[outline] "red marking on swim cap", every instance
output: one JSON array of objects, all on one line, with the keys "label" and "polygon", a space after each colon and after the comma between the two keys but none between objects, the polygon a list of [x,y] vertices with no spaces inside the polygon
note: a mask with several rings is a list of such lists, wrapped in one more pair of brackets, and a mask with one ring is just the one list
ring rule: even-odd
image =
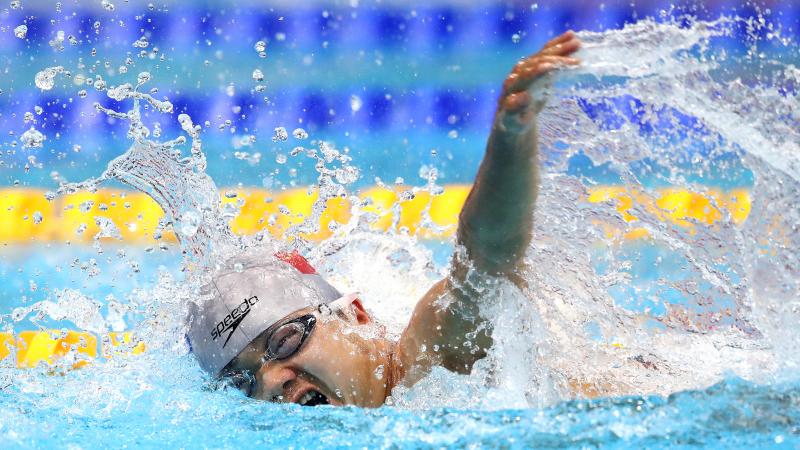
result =
[{"label": "red marking on swim cap", "polygon": [[315,270],[305,258],[295,251],[290,252],[277,252],[275,255],[276,258],[292,265],[295,269],[304,274],[316,274]]}]

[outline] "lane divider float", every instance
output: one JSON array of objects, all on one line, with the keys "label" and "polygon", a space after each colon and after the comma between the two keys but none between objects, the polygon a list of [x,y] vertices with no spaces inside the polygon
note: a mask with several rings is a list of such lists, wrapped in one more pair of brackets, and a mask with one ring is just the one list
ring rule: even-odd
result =
[{"label": "lane divider float", "polygon": [[[153,236],[163,215],[161,208],[147,195],[137,192],[102,190],[93,193],[82,192],[47,200],[44,190],[8,188],[0,190],[0,243],[23,243],[32,241],[91,244],[108,218],[114,223],[119,233],[106,233],[98,238],[103,242],[118,239],[127,244],[152,244],[158,242]],[[660,189],[654,195],[624,186],[602,186],[589,189],[585,201],[592,203],[610,202],[629,224],[626,230],[606,229],[608,237],[619,236],[626,239],[637,239],[647,235],[647,231],[636,227],[637,216],[631,212],[638,205],[662,220],[689,229],[699,224],[712,225],[728,214],[736,224],[743,222],[750,213],[751,200],[748,189],[718,190],[710,189],[702,193],[676,188]],[[440,195],[433,196],[427,192],[416,192],[412,197],[408,188],[400,186],[394,188],[372,187],[361,191],[360,199],[369,203],[362,209],[377,216],[372,225],[377,230],[387,230],[395,224],[422,238],[444,238],[454,234],[461,208],[469,192],[470,185],[448,185]],[[317,192],[306,188],[272,192],[261,189],[242,188],[223,190],[222,203],[237,203],[241,205],[240,214],[231,221],[232,231],[242,234],[252,234],[265,229],[280,239],[288,228],[310,214],[312,205],[317,199]],[[320,231],[305,238],[321,240],[331,236],[336,223],[345,224],[351,219],[351,205],[347,199],[330,199],[320,221]],[[175,242],[174,233],[165,231],[160,241]],[[438,229],[425,226],[425,210]],[[399,221],[395,216],[399,211]]]},{"label": "lane divider float", "polygon": [[43,363],[50,365],[59,364],[64,358],[69,358],[68,368],[80,368],[99,357],[107,359],[130,355],[137,355],[145,352],[145,343],[134,338],[130,332],[111,332],[98,335],[90,332],[67,330],[38,330],[34,331],[22,331],[15,335],[5,332],[0,332],[0,367],[34,368]]}]

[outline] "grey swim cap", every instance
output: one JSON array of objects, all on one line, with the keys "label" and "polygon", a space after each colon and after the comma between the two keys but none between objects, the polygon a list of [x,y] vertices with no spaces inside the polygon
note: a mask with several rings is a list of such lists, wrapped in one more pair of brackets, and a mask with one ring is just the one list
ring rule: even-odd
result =
[{"label": "grey swim cap", "polygon": [[[326,282],[299,253],[278,253],[274,255],[252,252],[233,259],[226,264],[226,268],[214,274],[210,283],[204,287],[203,298],[197,303],[191,303],[189,308],[187,340],[201,367],[214,376],[220,375],[221,370],[255,338],[274,323],[293,312],[304,308],[334,301],[342,296],[335,288]],[[276,266],[276,259],[288,263],[287,267]]]}]

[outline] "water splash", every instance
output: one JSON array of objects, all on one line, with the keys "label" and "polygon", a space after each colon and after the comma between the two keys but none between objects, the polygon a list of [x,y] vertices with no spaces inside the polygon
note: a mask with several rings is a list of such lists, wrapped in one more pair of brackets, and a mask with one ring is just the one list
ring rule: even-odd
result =
[{"label": "water splash", "polygon": [[136,86],[126,83],[108,88],[107,96],[117,101],[133,100],[133,108],[125,113],[112,110],[95,103],[94,107],[105,115],[130,122],[127,136],[134,143],[126,152],[109,163],[107,169],[98,177],[78,183],[62,184],[58,191],[61,195],[85,189],[92,191],[101,183],[107,180],[117,180],[144,192],[153,198],[165,212],[167,224],[171,224],[188,260],[204,266],[210,261],[214,252],[227,245],[233,245],[234,241],[219,204],[219,193],[212,179],[205,173],[206,159],[202,151],[201,128],[193,123],[188,114],[179,114],[178,119],[182,129],[191,138],[190,155],[184,158],[178,148],[186,143],[186,138],[181,136],[170,141],[162,142],[149,139],[150,131],[141,120],[140,102],[144,101],[158,112],[171,113],[174,107],[169,101],[156,99],[149,94],[140,92],[139,88],[150,80],[150,73],[144,72],[139,74]]},{"label": "water splash", "polygon": [[[736,53],[727,44],[758,24],[730,17],[711,22],[688,20],[688,26],[644,20],[617,31],[581,34],[583,67],[561,75],[551,90],[552,100],[540,119],[544,172],[534,235],[523,289],[501,281],[485,290],[481,312],[492,321],[494,347],[468,377],[437,370],[412,389],[393,392],[396,405],[427,408],[456,405],[484,409],[543,406],[565,398],[599,395],[660,394],[711,385],[730,372],[754,381],[772,381],[782,369],[791,377],[797,377],[798,310],[798,217],[794,203],[798,185],[797,68],[777,60],[763,61],[756,52]],[[289,153],[313,159],[318,174],[312,213],[285,233],[335,284],[363,292],[365,302],[396,336],[406,323],[416,300],[444,272],[436,269],[431,252],[395,224],[387,235],[370,230],[371,214],[347,188],[361,175],[348,154],[327,142],[312,142]],[[133,109],[123,113],[95,105],[102,113],[129,122],[130,150],[113,161],[99,178],[61,186],[59,193],[95,188],[103,181],[116,179],[149,194],[162,206],[189,259],[209,262],[221,247],[242,247],[256,243],[233,236],[225,222],[236,212],[219,207],[219,192],[206,171],[200,130],[185,113],[177,119],[191,141],[190,156],[183,157],[177,149],[188,141],[183,136],[167,142],[153,140],[139,113],[142,101],[161,113],[172,113],[172,105],[138,90],[151,76],[142,72],[136,86],[125,84],[109,87],[106,95],[117,101],[133,101]],[[146,318],[136,330],[151,341],[180,353],[182,330],[158,320],[193,294],[165,275],[155,289],[132,293],[132,304]],[[639,199],[621,213],[622,200],[612,197],[605,203],[587,203],[598,175],[574,172],[572,161],[584,157],[614,179],[630,197]],[[352,221],[337,228],[334,236],[313,249],[301,236],[316,233],[328,200],[348,198],[353,206]],[[665,187],[679,187],[701,193],[717,219],[709,224],[659,200]],[[749,191],[749,213],[744,221],[709,186],[724,190],[739,188]],[[435,167],[421,170],[426,185],[404,191],[402,202],[421,192],[440,194]],[[648,237],[638,244],[623,244],[623,234],[636,231]],[[275,129],[275,142],[289,140],[286,128]],[[308,139],[308,133],[297,128],[292,134],[298,140]],[[94,87],[104,91],[105,83],[99,78]],[[758,47],[760,37],[744,37]],[[42,82],[52,87],[50,74]]]}]

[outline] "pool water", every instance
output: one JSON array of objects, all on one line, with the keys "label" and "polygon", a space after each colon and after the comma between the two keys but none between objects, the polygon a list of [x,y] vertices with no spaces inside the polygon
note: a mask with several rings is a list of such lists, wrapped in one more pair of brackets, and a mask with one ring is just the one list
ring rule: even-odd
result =
[{"label": "pool water", "polygon": [[[800,10],[789,2],[727,10],[716,2],[662,11],[659,2],[613,3],[586,15],[582,1],[548,5],[443,2],[425,6],[356,2],[304,6],[209,3],[202,6],[27,3],[0,11],[0,62],[11,76],[0,82],[0,138],[4,240],[0,255],[0,331],[9,335],[40,329],[132,333],[147,349],[142,353],[101,356],[73,371],[79,353],[29,369],[16,368],[13,355],[0,360],[0,448],[186,447],[231,448],[260,445],[283,448],[615,448],[795,448],[800,447],[800,275],[800,238],[795,197],[800,188],[799,54],[795,40]],[[368,309],[394,333],[401,331],[415,302],[446,271],[452,250],[453,205],[426,209],[419,199],[458,199],[472,180],[482,157],[499,84],[512,64],[564,27],[582,29],[584,66],[554,79],[550,103],[541,118],[542,185],[524,290],[500,284],[481,308],[495,323],[495,347],[469,376],[436,370],[412,389],[394,392],[389,405],[373,410],[264,404],[217,385],[202,373],[185,344],[182,316],[193,291],[183,250],[171,234],[194,237],[206,222],[182,214],[221,195],[228,206],[211,208],[219,221],[240,214],[251,233],[299,212],[311,215],[311,201],[287,202],[292,212],[253,214],[247,201],[265,200],[321,183],[326,169],[343,171],[320,196],[344,193],[349,203],[328,215],[323,235],[298,245],[337,288],[360,291]],[[175,199],[156,198],[163,211],[177,213],[161,239],[152,205],[133,194],[133,187],[148,192],[156,180],[173,189]],[[96,88],[144,79],[144,91],[172,107],[134,106],[128,96]],[[160,151],[183,132],[186,117],[202,127],[198,153],[177,145],[185,159]],[[598,399],[577,398],[562,383],[568,376],[617,386]],[[393,191],[383,216],[369,223],[368,195],[380,198],[381,189]],[[111,161],[130,161],[137,155],[147,162],[97,181]],[[119,111],[140,111],[143,123],[131,127],[132,118],[98,112],[92,104]],[[143,150],[130,142],[146,126],[153,146]],[[51,87],[36,74],[59,65]],[[71,182],[99,192],[91,203]],[[337,153],[325,165],[310,149]],[[13,35],[24,22],[26,35]]]}]

